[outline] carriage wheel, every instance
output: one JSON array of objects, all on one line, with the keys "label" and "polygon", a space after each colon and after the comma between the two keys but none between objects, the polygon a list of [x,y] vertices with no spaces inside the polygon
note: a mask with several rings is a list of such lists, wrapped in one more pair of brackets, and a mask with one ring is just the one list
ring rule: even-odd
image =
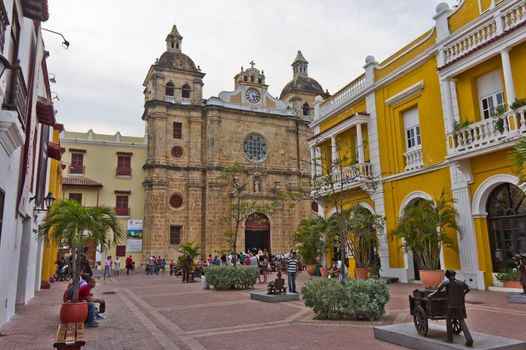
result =
[{"label": "carriage wheel", "polygon": [[413,313],[413,319],[415,327],[418,333],[423,336],[426,336],[428,332],[428,322],[424,308],[419,305],[414,308]]},{"label": "carriage wheel", "polygon": [[458,319],[452,319],[452,328],[454,333],[458,335],[462,332],[462,330],[460,324],[460,320]]}]

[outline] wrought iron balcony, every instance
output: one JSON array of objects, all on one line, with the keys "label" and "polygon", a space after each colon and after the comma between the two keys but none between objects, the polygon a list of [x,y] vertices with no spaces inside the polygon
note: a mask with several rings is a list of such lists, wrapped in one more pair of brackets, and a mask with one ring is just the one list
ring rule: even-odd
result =
[{"label": "wrought iron balcony", "polygon": [[352,165],[344,168],[340,171],[335,171],[331,174],[322,176],[315,176],[313,180],[313,188],[311,192],[311,195],[316,197],[326,195],[333,192],[337,192],[365,185],[371,181],[373,176],[370,162],[365,162]]},{"label": "wrought iron balcony", "polygon": [[4,107],[10,110],[16,110],[18,113],[18,117],[21,123],[25,128],[28,109],[27,89],[25,81],[21,67],[17,64],[13,70],[12,68],[9,89]]},{"label": "wrought iron balcony", "polygon": [[500,116],[486,119],[469,125],[459,130],[448,133],[447,137],[448,157],[454,157],[459,156],[477,151],[488,152],[498,148],[526,134],[526,106],[521,107],[507,112]]}]

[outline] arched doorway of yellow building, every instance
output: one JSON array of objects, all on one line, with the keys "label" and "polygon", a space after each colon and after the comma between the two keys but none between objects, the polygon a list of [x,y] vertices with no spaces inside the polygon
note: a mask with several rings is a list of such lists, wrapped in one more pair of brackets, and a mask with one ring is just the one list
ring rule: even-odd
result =
[{"label": "arched doorway of yellow building", "polygon": [[262,250],[262,251],[266,249],[269,253],[271,251],[270,238],[270,222],[269,218],[265,215],[260,213],[253,213],[246,219],[245,224],[245,251],[250,252]]},{"label": "arched doorway of yellow building", "polygon": [[526,201],[523,193],[520,188],[510,183],[503,183],[494,188],[489,195],[486,205],[489,241],[491,254],[492,270],[495,273],[515,266],[512,256],[519,253],[526,253]]}]

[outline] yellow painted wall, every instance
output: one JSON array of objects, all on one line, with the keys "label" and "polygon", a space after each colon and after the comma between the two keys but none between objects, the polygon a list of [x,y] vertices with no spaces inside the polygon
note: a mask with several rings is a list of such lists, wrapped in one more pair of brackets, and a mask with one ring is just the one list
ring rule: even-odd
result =
[{"label": "yellow painted wall", "polygon": [[[449,24],[450,32],[454,32],[458,30],[467,24],[475,19],[479,16],[479,7],[478,0],[466,0],[460,7],[460,8],[456,10],[454,14],[449,17]],[[492,0],[482,0],[482,3],[484,3],[484,9],[488,8],[489,6],[488,2]]]},{"label": "yellow painted wall", "polygon": [[356,113],[361,112],[366,112],[366,107],[365,98],[357,101],[351,105],[341,112],[320,124],[320,133],[347,119],[353,117]]},{"label": "yellow painted wall", "polygon": [[[442,114],[442,107],[440,97],[440,90],[438,78],[436,74],[436,60],[434,58],[428,60],[425,64],[383,88],[376,90],[376,104],[378,120],[378,130],[381,165],[383,177],[403,172],[405,167],[405,162],[403,154],[407,151],[404,132],[403,113],[407,110],[418,107],[424,165],[428,166],[442,162],[446,154],[445,132]],[[421,93],[395,105],[389,106],[385,104],[385,100],[416,84],[421,81],[425,83]]]},{"label": "yellow painted wall", "polygon": [[[450,190],[451,186],[450,182],[449,169],[448,167],[428,173],[414,176],[400,180],[384,183],[384,200],[386,220],[386,229],[389,234],[396,226],[401,208],[402,203],[407,196],[414,192],[422,192],[426,193],[433,198],[438,198],[444,189],[446,194],[451,195]],[[391,268],[404,268],[403,252],[401,246],[401,241],[388,238],[388,248]],[[444,251],[445,268],[460,269],[460,259],[456,249],[446,248]],[[456,234],[451,233],[455,242],[456,242]]]},{"label": "yellow painted wall", "polygon": [[510,52],[510,58],[512,70],[515,92],[517,98],[526,98],[526,84],[523,83],[526,76],[526,66],[525,62],[526,58],[526,41],[512,48]]}]

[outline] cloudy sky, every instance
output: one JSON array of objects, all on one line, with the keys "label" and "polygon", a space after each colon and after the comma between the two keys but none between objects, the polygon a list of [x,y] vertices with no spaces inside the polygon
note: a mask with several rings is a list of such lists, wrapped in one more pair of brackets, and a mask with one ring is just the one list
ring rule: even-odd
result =
[{"label": "cloudy sky", "polygon": [[[51,54],[48,60],[48,70],[55,75],[57,81],[52,88],[59,100],[55,102],[58,122],[64,123],[66,130],[85,131],[91,128],[97,133],[114,133],[119,130],[123,135],[142,136],[144,132],[142,83],[150,66],[166,49],[165,39],[174,22],[184,38],[182,48],[206,74],[204,81],[204,97],[217,96],[220,91],[233,91],[233,77],[253,59],[257,69],[264,69],[270,94],[278,97],[282,88],[292,77],[291,64],[299,48],[309,62],[309,75],[318,80],[324,89],[334,92],[363,72],[364,58],[373,54],[379,62],[434,25],[433,17],[438,0],[267,0],[263,1],[223,0],[90,0],[48,0],[50,19],[43,24],[44,28],[62,33],[71,44],[68,50],[62,49],[60,36],[45,32],[43,33],[46,48]],[[458,1],[448,0],[450,6]]]}]

